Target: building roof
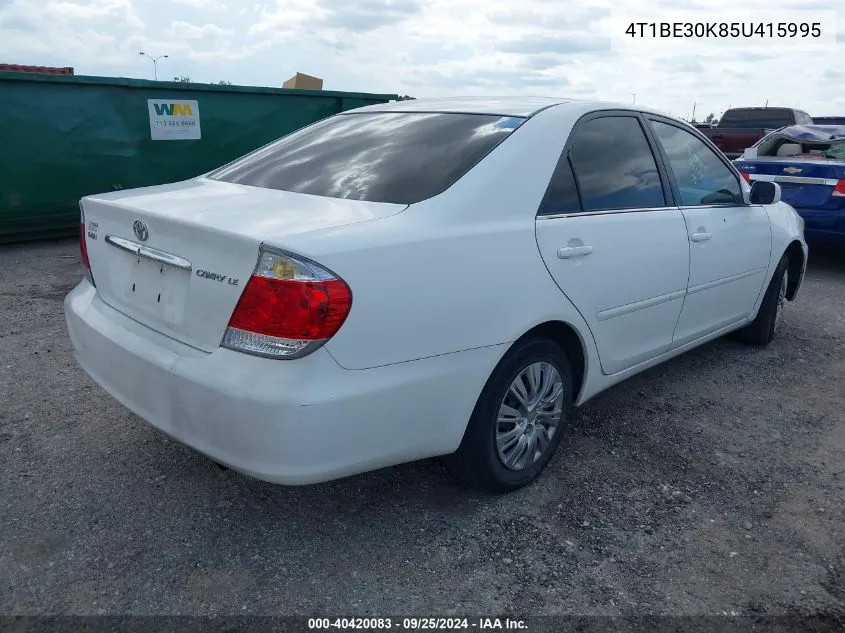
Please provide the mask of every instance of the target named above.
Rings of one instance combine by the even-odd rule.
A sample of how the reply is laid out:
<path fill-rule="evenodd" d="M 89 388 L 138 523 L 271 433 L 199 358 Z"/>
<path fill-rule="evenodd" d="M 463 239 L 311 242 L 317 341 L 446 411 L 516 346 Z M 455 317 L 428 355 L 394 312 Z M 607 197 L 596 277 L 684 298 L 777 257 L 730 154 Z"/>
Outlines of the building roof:
<path fill-rule="evenodd" d="M 36 66 L 26 65 L 8 64 L 0 63 L 0 72 L 34 73 L 40 74 L 63 75 L 73 75 L 75 70 L 71 67 L 56 67 Z"/>

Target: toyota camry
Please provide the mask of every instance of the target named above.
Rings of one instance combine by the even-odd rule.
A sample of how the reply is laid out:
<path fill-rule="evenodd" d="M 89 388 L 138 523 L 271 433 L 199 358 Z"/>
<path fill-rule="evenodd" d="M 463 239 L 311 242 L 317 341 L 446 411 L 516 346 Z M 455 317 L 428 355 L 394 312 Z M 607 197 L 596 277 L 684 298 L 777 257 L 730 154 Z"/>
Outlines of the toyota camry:
<path fill-rule="evenodd" d="M 771 342 L 804 277 L 808 252 L 800 216 L 781 200 L 778 182 L 747 181 L 695 127 L 652 109 L 610 103 L 541 98 L 453 99 L 407 101 L 364 107 L 321 120 L 192 180 L 84 197 L 81 206 L 81 256 L 86 276 L 64 300 L 68 329 L 80 365 L 104 390 L 151 425 L 221 464 L 258 479 L 285 484 L 314 483 L 431 456 L 443 456 L 456 476 L 475 489 L 509 492 L 537 478 L 561 444 L 572 409 L 615 383 L 728 332 L 756 346 Z"/>

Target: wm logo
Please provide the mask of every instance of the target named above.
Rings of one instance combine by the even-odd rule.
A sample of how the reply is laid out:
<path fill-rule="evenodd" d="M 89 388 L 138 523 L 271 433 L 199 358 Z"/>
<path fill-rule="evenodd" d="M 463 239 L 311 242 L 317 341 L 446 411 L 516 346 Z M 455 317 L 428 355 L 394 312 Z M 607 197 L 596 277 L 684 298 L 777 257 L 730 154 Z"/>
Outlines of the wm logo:
<path fill-rule="evenodd" d="M 157 116 L 193 116 L 192 108 L 190 104 L 174 103 L 164 103 L 160 104 L 156 103 L 154 107 Z"/>

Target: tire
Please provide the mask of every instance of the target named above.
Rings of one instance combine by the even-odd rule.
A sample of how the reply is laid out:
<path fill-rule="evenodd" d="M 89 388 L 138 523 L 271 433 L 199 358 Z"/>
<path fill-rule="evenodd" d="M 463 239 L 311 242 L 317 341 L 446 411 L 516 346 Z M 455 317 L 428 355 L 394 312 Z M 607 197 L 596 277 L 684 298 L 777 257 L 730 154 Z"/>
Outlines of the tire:
<path fill-rule="evenodd" d="M 569 418 L 572 400 L 572 370 L 564 350 L 549 339 L 536 337 L 517 342 L 506 354 L 491 374 L 477 401 L 461 443 L 456 452 L 445 457 L 446 464 L 457 479 L 469 487 L 480 492 L 501 493 L 516 490 L 532 482 L 546 466 L 560 444 L 562 433 Z M 552 424 L 559 408 L 560 414 L 556 426 Z M 511 466 L 505 464 L 509 457 Z"/>
<path fill-rule="evenodd" d="M 750 324 L 737 332 L 739 339 L 746 344 L 762 346 L 771 342 L 774 338 L 782 319 L 784 307 L 786 302 L 786 290 L 788 286 L 788 271 L 789 259 L 785 254 L 781 259 L 767 289 L 756 317 Z"/>

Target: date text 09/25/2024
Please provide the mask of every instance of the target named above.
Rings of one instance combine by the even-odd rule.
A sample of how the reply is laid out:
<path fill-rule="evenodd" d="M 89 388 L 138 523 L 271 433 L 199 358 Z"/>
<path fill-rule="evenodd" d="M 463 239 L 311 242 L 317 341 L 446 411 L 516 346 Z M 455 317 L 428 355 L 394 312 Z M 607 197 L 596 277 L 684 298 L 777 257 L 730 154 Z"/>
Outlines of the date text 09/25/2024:
<path fill-rule="evenodd" d="M 528 627 L 526 620 L 518 619 L 490 617 L 467 618 L 409 617 L 398 618 L 382 617 L 355 617 L 351 618 L 309 618 L 307 624 L 308 630 L 348 630 L 381 631 L 391 630 L 410 631 L 465 630 L 493 631 L 502 630 L 527 631 Z"/>

